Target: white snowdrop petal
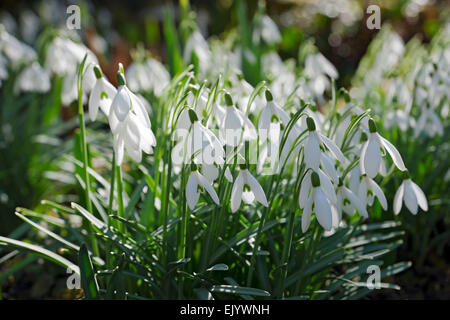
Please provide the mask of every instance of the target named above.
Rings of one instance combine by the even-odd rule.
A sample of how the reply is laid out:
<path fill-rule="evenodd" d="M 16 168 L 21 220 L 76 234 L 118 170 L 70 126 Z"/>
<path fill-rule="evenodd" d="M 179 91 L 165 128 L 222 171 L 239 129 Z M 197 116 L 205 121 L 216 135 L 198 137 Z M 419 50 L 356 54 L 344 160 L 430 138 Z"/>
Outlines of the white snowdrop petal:
<path fill-rule="evenodd" d="M 361 148 L 359 166 L 360 170 L 359 170 L 361 174 L 365 174 L 366 173 L 365 168 L 365 160 L 367 152 L 369 141 L 366 141 L 362 146 Z M 356 168 L 356 166 L 352 171 L 352 177 L 349 179 L 357 179 L 355 178 L 354 178 L 353 173 Z M 352 182 L 351 180 L 350 183 Z M 359 180 L 359 177 L 358 178 Z"/>
<path fill-rule="evenodd" d="M 101 86 L 99 82 L 97 81 L 90 95 L 88 105 L 89 116 L 91 121 L 95 121 L 96 119 L 100 103 Z"/>
<path fill-rule="evenodd" d="M 231 196 L 231 208 L 232 212 L 236 212 L 238 209 L 240 205 L 242 198 L 242 194 L 244 182 L 244 178 L 243 177 L 242 172 L 240 172 L 233 185 Z"/>
<path fill-rule="evenodd" d="M 421 209 L 428 212 L 428 204 L 427 199 L 424 193 L 420 187 L 415 183 L 412 181 L 411 180 L 411 185 L 414 192 L 417 198 L 418 203 Z"/>
<path fill-rule="evenodd" d="M 344 186 L 341 188 L 343 188 L 345 196 L 350 202 L 353 206 L 355 208 L 358 210 L 358 214 L 363 217 L 366 218 L 368 218 L 368 213 L 366 208 L 361 200 L 349 189 Z"/>
<path fill-rule="evenodd" d="M 200 194 L 198 190 L 198 181 L 196 176 L 194 172 L 191 172 L 188 181 L 186 185 L 186 200 L 190 209 L 193 211 L 199 199 Z"/>
<path fill-rule="evenodd" d="M 254 202 L 255 198 L 255 197 L 254 193 L 250 190 L 244 190 L 242 194 L 242 201 L 247 204 L 250 204 Z"/>
<path fill-rule="evenodd" d="M 337 202 L 336 195 L 334 188 L 331 182 L 329 177 L 322 172 L 319 168 L 318 172 L 320 180 L 320 184 L 321 188 L 324 192 L 329 200 L 334 204 Z"/>
<path fill-rule="evenodd" d="M 311 171 L 308 171 L 303 179 L 303 180 L 300 187 L 299 200 L 299 207 L 302 208 L 306 205 L 309 194 L 310 191 L 312 186 L 311 181 Z"/>
<path fill-rule="evenodd" d="M 370 178 L 374 178 L 377 174 L 380 168 L 381 156 L 380 146 L 377 140 L 374 136 L 375 135 L 371 134 L 368 143 L 364 159 L 364 166 L 365 172 Z"/>
<path fill-rule="evenodd" d="M 269 127 L 271 122 L 271 118 L 272 114 L 269 105 L 266 105 L 262 111 L 259 118 L 258 123 L 258 127 L 259 131 L 264 130 L 266 134 L 269 129 Z M 260 137 L 264 137 L 264 133 L 260 132 Z"/>
<path fill-rule="evenodd" d="M 332 228 L 334 229 L 338 228 L 341 221 L 342 217 L 341 213 L 339 212 L 335 206 L 332 205 L 330 206 L 332 218 Z"/>
<path fill-rule="evenodd" d="M 250 188 L 254 194 L 257 201 L 260 202 L 263 206 L 267 207 L 268 205 L 265 193 L 263 189 L 257 180 L 246 170 L 246 181 L 250 187 Z"/>
<path fill-rule="evenodd" d="M 305 233 L 309 227 L 310 225 L 312 209 L 312 201 L 313 203 L 312 195 L 310 198 L 309 196 L 306 202 L 303 210 L 302 217 L 302 232 Z"/>
<path fill-rule="evenodd" d="M 196 174 L 198 179 L 199 184 L 206 190 L 211 197 L 214 202 L 219 205 L 220 203 L 218 196 L 215 190 L 211 184 L 204 176 L 197 172 Z"/>
<path fill-rule="evenodd" d="M 122 133 L 120 132 L 117 137 L 118 138 L 114 137 L 114 148 L 116 155 L 116 164 L 120 166 L 123 160 L 124 154 L 124 141 L 122 137 Z"/>
<path fill-rule="evenodd" d="M 343 164 L 344 164 L 348 161 L 347 160 L 340 149 L 337 146 L 333 141 L 324 135 L 322 134 L 320 134 L 320 138 L 325 145 L 331 152 L 336 158 L 338 160 Z"/>
<path fill-rule="evenodd" d="M 405 204 L 408 209 L 413 215 L 417 214 L 418 210 L 418 203 L 417 198 L 411 184 L 411 180 L 407 179 L 406 181 L 405 179 L 404 190 L 404 200 Z"/>
<path fill-rule="evenodd" d="M 317 170 L 319 165 L 320 159 L 320 153 L 319 142 L 317 136 L 315 132 L 310 132 L 304 147 L 304 157 L 307 168 L 312 168 L 313 170 Z"/>
<path fill-rule="evenodd" d="M 379 134 L 378 137 L 379 138 L 381 143 L 385 149 L 390 155 L 394 163 L 400 171 L 405 171 L 406 169 L 401 156 L 397 149 L 390 142 L 381 136 Z"/>
<path fill-rule="evenodd" d="M 228 166 L 227 166 L 225 170 L 224 177 L 225 175 L 225 177 L 230 183 L 233 182 L 233 177 L 230 170 Z"/>
<path fill-rule="evenodd" d="M 376 196 L 380 202 L 381 205 L 384 210 L 387 210 L 388 206 L 386 198 L 383 192 L 377 183 L 373 180 L 369 178 L 368 180 L 370 185 L 370 189 L 373 193 L 375 197 Z"/>
<path fill-rule="evenodd" d="M 133 160 L 139 163 L 142 161 L 142 152 L 140 148 L 136 148 L 132 146 L 129 144 L 125 143 L 125 149 L 129 155 L 130 155 Z"/>
<path fill-rule="evenodd" d="M 404 193 L 404 181 L 403 181 L 397 191 L 394 197 L 393 210 L 394 208 L 394 214 L 397 215 L 400 213 L 402 206 L 403 199 Z"/>
<path fill-rule="evenodd" d="M 313 189 L 314 210 L 319 223 L 325 230 L 330 231 L 332 227 L 332 215 L 330 206 L 325 195 L 319 186 Z"/>
<path fill-rule="evenodd" d="M 99 105 L 103 112 L 107 115 L 109 114 L 111 103 L 117 92 L 116 88 L 110 83 L 106 80 L 102 78 L 103 88 L 104 92 L 100 93 L 100 100 Z"/>
<path fill-rule="evenodd" d="M 322 166 L 323 170 L 331 179 L 334 183 L 338 183 L 339 179 L 339 177 L 333 163 L 333 159 L 325 153 L 321 155 L 321 159 L 320 162 Z"/>
<path fill-rule="evenodd" d="M 126 92 L 126 88 L 125 86 L 121 86 L 115 96 L 111 105 L 116 116 L 119 121 L 124 121 L 130 110 L 130 107 L 131 103 L 130 98 Z"/>

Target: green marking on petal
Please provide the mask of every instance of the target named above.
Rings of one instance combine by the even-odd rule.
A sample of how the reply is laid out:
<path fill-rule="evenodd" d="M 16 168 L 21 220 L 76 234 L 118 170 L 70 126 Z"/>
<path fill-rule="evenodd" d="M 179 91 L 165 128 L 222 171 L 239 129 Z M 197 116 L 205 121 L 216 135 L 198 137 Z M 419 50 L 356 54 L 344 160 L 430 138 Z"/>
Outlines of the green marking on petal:
<path fill-rule="evenodd" d="M 108 94 L 104 91 L 102 91 L 100 95 L 100 99 L 103 100 L 104 99 L 108 99 L 109 98 Z"/>

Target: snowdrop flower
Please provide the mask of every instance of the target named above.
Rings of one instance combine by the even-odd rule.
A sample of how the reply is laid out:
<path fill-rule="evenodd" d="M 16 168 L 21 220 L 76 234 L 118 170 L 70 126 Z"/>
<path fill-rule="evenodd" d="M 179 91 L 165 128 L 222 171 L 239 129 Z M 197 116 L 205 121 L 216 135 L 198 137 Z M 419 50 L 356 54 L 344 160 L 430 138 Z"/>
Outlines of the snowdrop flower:
<path fill-rule="evenodd" d="M 191 171 L 186 187 L 186 198 L 188 205 L 191 210 L 195 210 L 194 209 L 199 199 L 200 193 L 198 189 L 199 185 L 205 189 L 211 197 L 218 206 L 220 203 L 218 196 L 211 183 L 211 182 L 198 172 L 196 164 L 191 164 Z"/>
<path fill-rule="evenodd" d="M 382 190 L 379 186 L 375 181 L 365 174 L 363 174 L 359 187 L 358 195 L 365 207 L 367 205 L 372 206 L 375 197 L 377 197 L 383 209 L 387 210 L 388 206 L 386 198 Z"/>
<path fill-rule="evenodd" d="M 211 183 L 215 181 L 218 178 L 219 174 L 219 168 L 223 168 L 224 165 L 219 165 L 216 163 L 212 163 L 214 164 L 202 164 L 202 170 L 204 174 L 204 175 Z M 229 182 L 233 182 L 233 177 L 230 170 L 228 166 L 225 169 L 224 176 Z"/>
<path fill-rule="evenodd" d="M 89 114 L 91 121 L 95 121 L 98 111 L 99 106 L 103 113 L 108 116 L 111 104 L 113 99 L 117 92 L 116 88 L 107 80 L 105 79 L 101 70 L 98 66 L 95 66 L 93 70 L 97 79 L 93 88 L 90 96 L 88 105 L 89 109 Z"/>
<path fill-rule="evenodd" d="M 415 137 L 418 137 L 421 132 L 425 132 L 431 137 L 435 135 L 442 136 L 444 132 L 442 123 L 440 119 L 430 107 L 424 107 L 417 121 L 415 129 Z"/>
<path fill-rule="evenodd" d="M 20 92 L 38 92 L 42 93 L 47 92 L 50 88 L 50 80 L 48 72 L 40 66 L 38 62 L 35 61 L 27 67 L 21 72 L 16 80 L 14 88 L 16 95 Z"/>
<path fill-rule="evenodd" d="M 56 37 L 48 47 L 44 67 L 52 74 L 56 74 L 64 77 L 64 80 L 62 96 L 62 101 L 64 105 L 68 105 L 78 98 L 76 76 L 78 71 L 77 68 L 87 53 L 87 57 L 85 62 L 86 68 L 83 80 L 83 100 L 85 99 L 87 94 L 91 91 L 96 81 L 95 73 L 92 70 L 94 66 L 98 64 L 98 61 L 96 57 L 87 47 L 80 43 L 77 43 L 67 38 Z"/>
<path fill-rule="evenodd" d="M 309 227 L 312 213 L 314 212 L 320 225 L 327 231 L 331 230 L 333 226 L 332 210 L 328 199 L 321 186 L 322 181 L 319 176 L 316 172 L 312 172 L 310 176 L 311 178 L 312 191 L 307 197 L 305 203 L 299 198 L 299 204 L 303 207 L 302 220 L 302 231 L 306 232 Z"/>
<path fill-rule="evenodd" d="M 124 155 L 124 149 L 137 162 L 142 161 L 142 151 L 148 154 L 153 153 L 153 148 L 156 144 L 156 140 L 151 128 L 151 124 L 146 110 L 141 100 L 127 88 L 123 74 L 120 70 L 117 75 L 119 87 L 112 101 L 108 116 L 111 129 L 114 136 L 114 148 L 116 155 L 116 164 L 121 165 Z"/>
<path fill-rule="evenodd" d="M 305 163 L 307 168 L 311 168 L 316 171 L 318 170 L 322 152 L 321 148 L 328 149 L 333 156 L 342 163 L 346 163 L 347 160 L 340 149 L 336 145 L 333 141 L 324 135 L 320 132 L 316 130 L 316 126 L 314 121 L 311 117 L 307 117 L 306 119 L 308 130 L 308 136 L 304 143 L 304 155 Z"/>
<path fill-rule="evenodd" d="M 320 53 L 313 53 L 308 55 L 305 60 L 305 75 L 310 79 L 309 86 L 318 98 L 321 98 L 325 90 L 329 87 L 330 83 L 329 77 L 333 79 L 338 79 L 338 73 L 335 67 Z"/>
<path fill-rule="evenodd" d="M 188 109 L 188 112 L 191 124 L 191 129 L 187 137 L 186 148 L 187 146 L 186 159 L 187 161 L 194 160 L 203 164 L 211 165 L 215 163 L 222 165 L 224 164 L 224 159 L 225 153 L 222 145 L 218 138 L 207 128 L 200 123 L 196 113 L 193 109 Z"/>
<path fill-rule="evenodd" d="M 280 107 L 273 101 L 273 97 L 270 91 L 267 89 L 265 93 L 266 97 L 267 103 L 260 115 L 258 123 L 258 129 L 261 140 L 260 141 L 261 143 L 268 139 L 272 143 L 278 143 L 281 129 L 281 125 L 286 127 L 290 119 L 289 115 Z"/>
<path fill-rule="evenodd" d="M 300 188 L 299 199 L 299 207 L 303 210 L 307 202 L 307 200 L 314 187 L 313 184 L 313 172 L 317 175 L 320 181 L 321 188 L 332 205 L 336 204 L 337 200 L 336 194 L 332 183 L 329 177 L 320 169 L 317 171 L 310 171 L 312 170 L 307 171 L 304 177 Z"/>
<path fill-rule="evenodd" d="M 399 104 L 403 107 L 406 113 L 409 113 L 412 105 L 412 97 L 410 92 L 408 88 L 404 82 L 399 78 L 395 78 L 392 85 L 389 87 L 386 98 L 386 105 Z"/>
<path fill-rule="evenodd" d="M 249 99 L 254 90 L 253 86 L 245 80 L 241 74 L 239 74 L 235 77 L 231 77 L 233 87 L 231 88 L 231 92 L 233 96 L 237 97 L 237 104 L 240 110 L 244 113 L 255 113 L 259 111 L 263 103 L 262 99 L 259 95 L 255 96 L 252 105 L 248 106 Z"/>
<path fill-rule="evenodd" d="M 169 84 L 170 80 L 170 75 L 164 66 L 160 62 L 155 59 L 149 57 L 142 63 L 138 62 L 134 62 L 127 68 L 126 73 L 126 78 L 129 79 L 128 86 L 131 90 L 136 91 L 153 91 L 155 95 L 159 97 L 162 93 L 165 87 Z"/>
<path fill-rule="evenodd" d="M 248 204 L 252 203 L 255 199 L 264 206 L 267 207 L 268 203 L 263 189 L 259 183 L 251 174 L 248 170 L 246 165 L 241 165 L 239 174 L 234 183 L 231 194 L 231 208 L 232 212 L 236 212 L 239 208 L 242 200 L 243 201 Z"/>
<path fill-rule="evenodd" d="M 257 138 L 256 130 L 253 124 L 247 117 L 244 113 L 235 107 L 230 94 L 226 92 L 225 97 L 226 104 L 225 111 L 225 116 L 220 128 L 219 132 L 219 136 L 222 141 L 227 145 L 235 147 L 235 146 L 239 145 L 241 138 L 246 141 L 253 140 Z"/>
<path fill-rule="evenodd" d="M 363 203 L 354 192 L 349 189 L 344 185 L 342 181 L 340 181 L 337 190 L 337 201 L 336 206 L 338 211 L 347 213 L 349 215 L 353 215 L 357 209 L 359 215 L 365 218 L 369 216 L 366 208 Z"/>
<path fill-rule="evenodd" d="M 360 162 L 360 168 L 362 173 L 366 173 L 370 178 L 374 178 L 380 170 L 382 156 L 381 151 L 386 151 L 390 154 L 395 165 L 402 171 L 407 170 L 404 164 L 401 156 L 397 149 L 387 140 L 377 133 L 376 125 L 372 118 L 368 120 L 370 134 L 368 140 L 363 146 L 361 151 Z"/>
<path fill-rule="evenodd" d="M 420 187 L 411 180 L 407 171 L 405 171 L 405 177 L 402 183 L 396 193 L 394 199 L 394 205 L 393 203 L 394 210 L 394 214 L 397 215 L 400 213 L 402 206 L 403 201 L 410 212 L 414 215 L 416 215 L 418 211 L 418 207 L 425 211 L 428 211 L 428 205 L 426 197 L 424 193 Z"/>
<path fill-rule="evenodd" d="M 2 25 L 0 25 L 0 49 L 13 65 L 13 68 L 17 68 L 21 63 L 27 64 L 37 59 L 37 55 L 34 49 L 28 45 L 20 41 L 13 36 L 8 33 Z"/>
<path fill-rule="evenodd" d="M 384 124 L 385 129 L 389 129 L 396 125 L 403 131 L 406 131 L 410 125 L 414 125 L 415 122 L 414 119 L 409 117 L 408 113 L 407 113 L 403 110 L 397 109 L 386 114 Z"/>
<path fill-rule="evenodd" d="M 197 30 L 191 34 L 186 43 L 183 54 L 183 60 L 187 63 L 192 60 L 192 55 L 195 54 L 199 62 L 199 67 L 202 74 L 208 70 L 209 70 L 211 58 L 211 52 L 209 48 L 208 44 L 205 39 L 200 32 Z"/>
<path fill-rule="evenodd" d="M 275 44 L 280 42 L 281 40 L 281 35 L 279 30 L 277 26 L 273 20 L 268 16 L 267 15 L 263 15 L 260 20 L 259 23 L 259 28 L 255 28 L 253 36 L 255 38 L 261 37 L 264 42 L 270 45 L 271 44 Z"/>

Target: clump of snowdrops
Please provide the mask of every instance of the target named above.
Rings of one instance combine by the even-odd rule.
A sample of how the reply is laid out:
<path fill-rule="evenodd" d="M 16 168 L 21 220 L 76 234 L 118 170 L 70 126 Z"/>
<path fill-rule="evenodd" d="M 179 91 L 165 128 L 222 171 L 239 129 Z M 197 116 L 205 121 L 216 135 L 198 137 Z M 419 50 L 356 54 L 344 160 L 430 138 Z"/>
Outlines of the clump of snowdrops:
<path fill-rule="evenodd" d="M 72 176 L 72 183 L 82 190 L 74 201 L 62 204 L 43 199 L 40 212 L 17 207 L 16 215 L 56 241 L 51 245 L 38 245 L 0 236 L 0 242 L 24 250 L 29 250 L 70 269 L 80 276 L 86 298 L 146 299 L 188 298 L 211 299 L 236 297 L 246 299 L 261 297 L 300 299 L 344 299 L 361 297 L 371 291 L 366 285 L 367 267 L 380 266 L 382 279 L 402 271 L 410 265 L 407 261 L 385 266 L 382 256 L 396 249 L 402 242 L 398 223 L 393 221 L 371 222 L 371 212 L 375 204 L 397 213 L 403 205 L 414 214 L 429 207 L 426 196 L 410 175 L 399 151 L 382 133 L 374 120 L 372 111 L 356 102 L 345 89 L 337 90 L 333 82 L 339 75 L 332 64 L 315 49 L 307 55 L 304 66 L 291 67 L 285 64 L 274 50 L 268 50 L 261 57 L 267 79 L 253 86 L 245 80 L 241 56 L 251 54 L 238 46 L 209 44 L 195 27 L 187 35 L 183 54 L 178 52 L 179 63 L 188 67 L 171 75 L 154 57 L 147 56 L 135 62 L 126 70 L 119 63 L 116 87 L 105 77 L 95 56 L 83 45 L 63 36 L 55 37 L 48 46 L 45 73 L 31 60 L 28 73 L 36 73 L 36 77 L 23 76 L 39 90 L 43 89 L 40 74 L 61 76 L 64 82 L 62 97 L 68 103 L 76 99 L 80 131 L 76 136 L 73 156 L 68 155 L 61 162 L 61 171 Z M 255 23 L 256 36 L 266 43 L 279 42 L 278 30 L 268 16 L 262 14 Z M 378 179 L 389 170 L 403 181 L 393 203 L 388 202 Z M 170 21 L 166 22 L 166 37 L 173 37 Z M 399 288 L 393 284 L 380 283 L 383 288 Z M 338 109 L 338 101 L 343 101 L 346 107 Z M 298 76 L 297 69 L 304 68 L 303 76 Z M 58 254 L 50 249 L 64 247 Z M 172 48 L 171 55 L 176 57 L 177 51 Z"/>
<path fill-rule="evenodd" d="M 390 176 L 390 171 L 382 182 L 388 193 L 397 199 L 393 212 L 402 223 L 411 244 L 410 254 L 414 257 L 416 267 L 420 268 L 424 263 L 428 254 L 434 250 L 441 254 L 450 238 L 445 231 L 449 223 L 448 216 L 450 171 L 447 160 L 450 154 L 449 133 L 449 96 L 450 80 L 448 76 L 450 71 L 450 24 L 446 22 L 428 45 L 422 44 L 418 37 L 413 37 L 406 45 L 389 25 L 385 25 L 371 44 L 366 55 L 362 60 L 353 80 L 355 98 L 360 105 L 370 104 L 375 117 L 383 120 L 381 129 L 385 137 L 395 144 L 403 156 L 404 162 L 429 199 L 430 214 L 413 217 L 400 214 L 402 207 L 400 199 L 405 195 L 404 190 L 408 182 L 400 177 L 394 178 L 394 183 L 387 183 Z M 390 212 L 383 213 L 377 212 L 374 218 L 378 220 L 391 216 Z M 409 210 L 413 213 L 418 212 L 414 206 Z"/>

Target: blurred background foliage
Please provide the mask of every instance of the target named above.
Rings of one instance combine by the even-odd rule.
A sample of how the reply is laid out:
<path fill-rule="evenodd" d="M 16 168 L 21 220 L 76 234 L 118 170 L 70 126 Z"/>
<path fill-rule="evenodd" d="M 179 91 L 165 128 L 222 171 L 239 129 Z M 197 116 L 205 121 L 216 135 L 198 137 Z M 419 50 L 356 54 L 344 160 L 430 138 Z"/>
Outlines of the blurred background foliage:
<path fill-rule="evenodd" d="M 427 0 L 361 1 L 351 0 L 269 0 L 265 3 L 267 12 L 280 28 L 282 40 L 277 49 L 283 59 L 301 59 L 302 51 L 309 44 L 314 44 L 338 69 L 340 75 L 336 86 L 350 88 L 362 57 L 367 53 L 369 45 L 380 31 L 366 28 L 367 6 L 374 3 L 380 6 L 382 23 L 388 23 L 401 37 L 405 43 L 414 38 L 427 44 L 438 32 L 450 15 L 449 1 Z M 77 123 L 69 122 L 59 123 L 58 119 L 71 119 L 76 112 L 76 107 L 63 108 L 54 90 L 49 94 L 35 98 L 19 99 L 15 101 L 1 101 L 2 129 L 0 140 L 0 235 L 7 235 L 27 232 L 27 228 L 17 229 L 21 221 L 13 213 L 17 206 L 32 208 L 39 206 L 39 200 L 48 195 L 58 193 L 63 194 L 72 191 L 62 189 L 48 173 L 52 168 L 49 160 L 60 157 L 72 148 L 73 142 L 63 138 L 72 137 Z M 177 28 L 183 14 L 187 14 L 177 1 L 115 1 L 100 0 L 95 1 L 76 1 L 81 9 L 82 27 L 80 35 L 89 48 L 98 56 L 102 70 L 113 84 L 118 61 L 128 66 L 137 52 L 134 48 L 141 46 L 166 64 L 170 64 L 165 40 L 164 15 L 171 13 Z M 398 252 L 402 260 L 416 260 L 418 266 L 399 276 L 396 282 L 407 288 L 396 298 L 450 298 L 450 278 L 448 238 L 448 224 L 443 217 L 448 211 L 448 203 L 437 208 L 441 212 L 432 219 L 423 212 L 413 220 L 406 220 L 405 227 L 411 236 L 408 242 Z M 38 48 L 45 43 L 42 36 L 35 36 L 42 31 L 66 25 L 66 6 L 76 2 L 66 1 L 37 1 L 3 0 L 0 5 L 0 21 L 10 33 L 17 35 L 22 40 Z M 242 28 L 242 14 L 250 19 L 258 9 L 259 0 L 242 1 L 224 0 L 212 1 L 190 0 L 190 7 L 195 13 L 195 20 L 203 35 L 221 40 Z M 29 278 L 26 273 L 40 272 L 38 267 L 34 269 L 29 268 L 22 276 L 24 280 L 9 288 L 9 293 L 13 298 L 62 297 L 61 285 L 56 277 L 32 286 L 42 286 L 31 290 L 23 297 L 20 288 Z M 424 190 L 427 195 L 436 194 L 437 201 L 448 192 L 448 182 L 427 179 L 427 173 L 433 170 L 431 161 L 440 154 L 435 153 L 422 160 L 428 167 L 415 168 L 411 163 L 407 163 L 417 177 L 417 184 L 426 183 Z M 448 141 L 448 129 L 440 141 L 423 141 L 420 149 Z M 30 103 L 40 104 L 42 108 L 39 113 L 26 112 Z M 408 154 L 408 140 L 399 148 L 402 154 Z M 441 162 L 448 168 L 448 152 L 443 152 Z M 3 99 L 10 88 L 4 84 L 1 89 Z M 49 282 L 56 282 L 53 291 L 49 292 Z M 7 132 L 21 132 L 11 139 Z M 391 199 L 398 186 L 391 186 Z M 58 136 L 62 141 L 52 141 L 50 137 Z M 417 162 L 413 154 L 406 159 Z M 444 236 L 432 241 L 436 233 Z M 61 272 L 52 267 L 52 274 Z M 385 294 L 372 297 L 388 298 Z M 433 247 L 428 246 L 427 242 L 433 242 Z M 421 245 L 426 247 L 425 251 L 420 249 Z M 62 85 L 54 82 L 53 87 Z M 64 273 L 60 278 L 65 281 Z"/>

